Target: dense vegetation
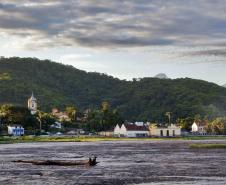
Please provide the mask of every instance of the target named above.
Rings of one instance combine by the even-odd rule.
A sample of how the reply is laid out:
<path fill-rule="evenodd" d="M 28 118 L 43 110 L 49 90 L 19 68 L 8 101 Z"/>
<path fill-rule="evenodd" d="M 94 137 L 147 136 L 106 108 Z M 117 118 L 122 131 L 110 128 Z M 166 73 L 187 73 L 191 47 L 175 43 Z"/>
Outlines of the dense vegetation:
<path fill-rule="evenodd" d="M 10 103 L 15 105 L 26 106 L 27 100 L 33 91 L 38 100 L 40 109 L 49 113 L 54 106 L 64 110 L 68 106 L 75 106 L 81 111 L 90 108 L 99 108 L 103 101 L 108 101 L 112 108 L 117 110 L 124 118 L 130 121 L 136 120 L 157 122 L 167 121 L 166 112 L 171 112 L 172 120 L 189 118 L 193 118 L 198 114 L 203 118 L 205 117 L 209 119 L 220 116 L 226 115 L 226 89 L 215 84 L 200 80 L 196 80 L 187 78 L 174 80 L 170 79 L 163 79 L 151 78 L 135 79 L 131 81 L 120 80 L 104 74 L 94 73 L 89 73 L 76 69 L 71 66 L 67 66 L 47 60 L 41 60 L 34 58 L 6 58 L 2 57 L 0 60 L 0 104 Z"/>

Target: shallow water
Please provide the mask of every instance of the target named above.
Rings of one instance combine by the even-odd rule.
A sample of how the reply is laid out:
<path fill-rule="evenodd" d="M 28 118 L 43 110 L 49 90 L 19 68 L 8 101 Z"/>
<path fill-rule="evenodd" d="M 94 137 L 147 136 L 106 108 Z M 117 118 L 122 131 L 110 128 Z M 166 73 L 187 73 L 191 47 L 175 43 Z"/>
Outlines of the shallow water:
<path fill-rule="evenodd" d="M 164 185 L 168 184 L 185 185 L 210 185 L 217 184 L 221 185 L 226 184 L 226 149 L 189 149 L 188 145 L 192 143 L 225 143 L 225 141 L 125 141 L 115 142 L 73 143 L 36 143 L 18 144 L 0 145 L 0 185 L 19 184 L 17 185 L 28 184 L 37 185 L 46 184 L 50 185 L 55 184 L 102 184 L 106 185 L 110 184 L 121 185 L 131 184 L 148 185 Z M 13 163 L 12 160 L 54 159 L 65 160 L 71 160 L 86 159 L 93 154 L 97 156 L 100 163 L 95 167 L 77 166 L 64 167 L 60 166 L 37 166 L 30 164 Z"/>

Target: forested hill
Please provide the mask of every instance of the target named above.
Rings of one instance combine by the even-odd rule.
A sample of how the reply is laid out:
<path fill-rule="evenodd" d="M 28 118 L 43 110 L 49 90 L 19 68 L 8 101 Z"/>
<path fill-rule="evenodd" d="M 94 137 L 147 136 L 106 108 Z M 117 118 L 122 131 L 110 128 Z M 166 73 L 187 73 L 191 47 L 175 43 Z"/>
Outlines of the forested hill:
<path fill-rule="evenodd" d="M 69 105 L 75 105 L 81 110 L 91 107 L 99 107 L 102 101 L 108 101 L 112 108 L 117 108 L 126 120 L 136 120 L 163 121 L 166 119 L 165 112 L 172 112 L 173 119 L 180 118 L 193 117 L 197 114 L 210 117 L 217 116 L 226 112 L 226 89 L 215 84 L 199 80 L 190 79 L 186 78 L 173 80 L 169 79 L 147 78 L 131 81 L 123 81 L 103 74 L 95 73 L 89 73 L 76 69 L 71 66 L 67 66 L 46 60 L 40 60 L 33 58 L 0 58 L 0 104 L 9 103 L 26 106 L 27 100 L 33 91 L 38 100 L 40 109 L 50 112 L 53 107 L 63 108 Z"/>

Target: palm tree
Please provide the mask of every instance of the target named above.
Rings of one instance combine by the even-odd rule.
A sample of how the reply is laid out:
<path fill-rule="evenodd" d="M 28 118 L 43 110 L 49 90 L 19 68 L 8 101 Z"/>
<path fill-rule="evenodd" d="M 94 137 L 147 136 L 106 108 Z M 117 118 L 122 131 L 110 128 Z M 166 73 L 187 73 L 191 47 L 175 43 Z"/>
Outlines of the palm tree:
<path fill-rule="evenodd" d="M 71 107 L 66 107 L 66 112 L 69 117 L 73 123 L 74 120 L 75 122 L 76 120 L 76 115 L 77 111 L 75 106 L 69 106 Z"/>
<path fill-rule="evenodd" d="M 171 116 L 172 112 L 167 112 L 166 111 L 165 116 L 167 116 L 169 121 L 169 126 L 171 123 Z"/>
<path fill-rule="evenodd" d="M 11 105 L 5 104 L 6 105 L 2 105 L 0 108 L 0 124 L 3 124 L 3 120 L 5 120 L 10 113 L 10 109 Z"/>

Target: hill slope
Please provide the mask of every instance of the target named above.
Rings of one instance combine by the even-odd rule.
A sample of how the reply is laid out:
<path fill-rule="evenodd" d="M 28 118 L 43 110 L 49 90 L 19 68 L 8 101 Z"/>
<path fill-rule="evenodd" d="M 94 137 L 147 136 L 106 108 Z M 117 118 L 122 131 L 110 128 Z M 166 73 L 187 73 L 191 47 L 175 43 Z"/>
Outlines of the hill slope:
<path fill-rule="evenodd" d="M 80 110 L 90 107 L 99 107 L 102 101 L 106 100 L 110 102 L 111 106 L 120 110 L 125 119 L 132 120 L 138 120 L 163 121 L 167 118 L 163 115 L 168 111 L 172 112 L 173 119 L 182 118 L 199 114 L 210 117 L 218 116 L 225 113 L 226 107 L 226 89 L 215 84 L 199 80 L 195 80 L 186 78 L 173 80 L 169 79 L 144 78 L 139 81 L 123 81 L 103 74 L 95 73 L 89 73 L 76 69 L 71 66 L 67 66 L 46 60 L 40 60 L 33 58 L 0 58 L 0 103 L 9 103 L 18 104 L 26 106 L 26 102 L 32 91 L 38 99 L 41 110 L 50 111 L 52 107 L 64 108 L 65 106 L 75 104 Z"/>

